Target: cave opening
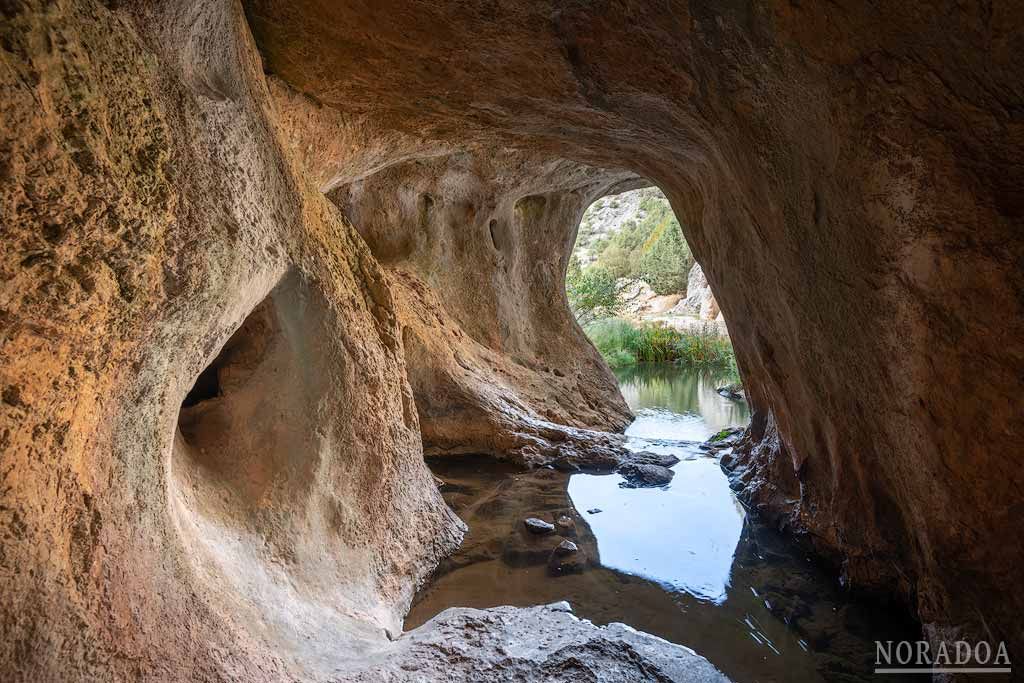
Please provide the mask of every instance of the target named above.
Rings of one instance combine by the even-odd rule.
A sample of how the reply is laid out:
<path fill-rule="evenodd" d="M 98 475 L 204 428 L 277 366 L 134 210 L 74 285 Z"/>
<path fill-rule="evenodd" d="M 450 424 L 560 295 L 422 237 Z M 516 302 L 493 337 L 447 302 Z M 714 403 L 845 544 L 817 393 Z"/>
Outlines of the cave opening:
<path fill-rule="evenodd" d="M 418 594 L 404 627 L 417 627 L 448 607 L 526 606 L 569 599 L 576 613 L 597 623 L 617 621 L 693 647 L 734 679 L 821 680 L 822 672 L 838 660 L 850 671 L 865 668 L 855 653 L 870 653 L 879 632 L 897 640 L 919 635 L 915 624 L 852 598 L 836 585 L 827 569 L 808 565 L 806 550 L 745 509 L 720 464 L 739 443 L 751 419 L 723 313 L 693 256 L 673 207 L 657 187 L 619 191 L 596 198 L 582 214 L 566 265 L 564 287 L 570 314 L 608 366 L 634 418 L 625 430 L 627 450 L 672 457 L 666 478 L 647 465 L 639 482 L 626 467 L 614 473 L 524 469 L 467 455 L 454 457 L 454 449 L 428 460 L 448 504 L 468 524 L 475 538 L 448 561 L 449 566 Z M 417 397 L 436 393 L 438 375 L 417 373 L 432 357 L 421 341 L 406 333 L 406 356 Z M 828 646 L 823 625 L 812 617 L 822 613 L 842 613 L 842 621 L 825 626 L 856 646 L 843 650 Z M 466 396 L 446 391 L 454 406 L 467 404 Z M 438 424 L 437 416 L 421 411 L 421 423 Z M 549 216 L 538 210 L 529 215 L 540 223 Z M 496 244 L 493 220 L 485 225 Z M 439 413 L 451 416 L 451 404 Z"/>
<path fill-rule="evenodd" d="M 737 364 L 725 318 L 701 265 L 695 259 L 679 218 L 664 193 L 655 186 L 621 191 L 599 197 L 586 208 L 580 220 L 566 270 L 565 287 L 568 304 L 574 318 L 611 368 L 620 369 L 650 363 L 669 363 L 723 383 L 721 394 L 731 399 L 744 401 Z"/>

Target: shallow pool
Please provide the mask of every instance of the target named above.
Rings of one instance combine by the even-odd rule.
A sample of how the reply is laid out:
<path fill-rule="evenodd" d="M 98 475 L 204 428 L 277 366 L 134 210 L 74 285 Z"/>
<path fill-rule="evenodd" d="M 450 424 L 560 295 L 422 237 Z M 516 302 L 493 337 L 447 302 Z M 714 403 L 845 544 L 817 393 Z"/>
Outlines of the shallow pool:
<path fill-rule="evenodd" d="M 548 469 L 525 471 L 479 458 L 468 457 L 431 462 L 432 470 L 446 482 L 442 494 L 470 528 L 463 547 L 440 566 L 434 578 L 418 595 L 405 626 L 415 627 L 449 606 L 489 607 L 506 604 L 523 606 L 568 599 L 578 616 L 600 623 L 619 621 L 693 648 L 736 681 L 885 680 L 872 674 L 876 640 L 917 639 L 920 630 L 900 611 L 853 600 L 841 590 L 830 573 L 816 566 L 797 543 L 762 524 L 739 504 L 715 458 L 699 450 L 696 445 L 725 426 L 743 426 L 750 417 L 745 404 L 720 397 L 714 390 L 726 380 L 681 370 L 671 365 L 654 365 L 619 372 L 620 387 L 637 418 L 627 432 L 632 448 L 675 453 L 679 459 L 671 485 L 653 489 L 622 489 L 620 475 L 569 475 Z M 534 537 L 523 530 L 522 520 L 530 515 L 553 520 L 565 514 L 576 522 L 572 537 L 587 561 L 584 571 L 554 576 L 548 567 L 549 553 L 560 537 Z"/>

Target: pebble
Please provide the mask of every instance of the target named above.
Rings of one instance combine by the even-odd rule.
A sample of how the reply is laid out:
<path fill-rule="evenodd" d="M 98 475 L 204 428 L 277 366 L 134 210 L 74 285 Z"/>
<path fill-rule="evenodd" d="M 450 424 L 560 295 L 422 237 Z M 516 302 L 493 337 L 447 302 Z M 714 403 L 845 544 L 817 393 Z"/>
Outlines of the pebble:
<path fill-rule="evenodd" d="M 545 534 L 554 533 L 555 527 L 553 524 L 537 518 L 528 518 L 524 520 L 524 524 L 529 532 L 536 534 Z"/>

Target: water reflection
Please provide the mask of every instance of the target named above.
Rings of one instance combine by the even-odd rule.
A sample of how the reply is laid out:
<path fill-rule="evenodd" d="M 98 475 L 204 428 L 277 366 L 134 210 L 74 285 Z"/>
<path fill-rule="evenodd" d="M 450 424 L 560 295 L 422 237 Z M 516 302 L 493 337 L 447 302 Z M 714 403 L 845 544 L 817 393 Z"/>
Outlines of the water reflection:
<path fill-rule="evenodd" d="M 829 574 L 816 567 L 793 541 L 744 514 L 714 459 L 704 456 L 694 444 L 664 443 L 661 439 L 702 439 L 723 427 L 745 422 L 747 407 L 715 395 L 716 379 L 690 375 L 672 366 L 631 369 L 620 374 L 623 392 L 638 418 L 627 433 L 634 448 L 673 449 L 682 459 L 667 489 L 620 489 L 618 476 L 569 475 L 551 470 L 519 471 L 508 465 L 473 457 L 435 461 L 430 466 L 447 484 L 441 489 L 447 502 L 470 528 L 461 550 L 443 562 L 434 580 L 419 593 L 404 625 L 412 629 L 448 607 L 528 606 L 568 599 L 578 615 L 600 624 L 618 621 L 693 648 L 735 681 L 881 681 L 887 678 L 873 675 L 874 640 L 917 640 L 920 631 L 894 611 L 885 611 L 848 599 Z M 532 536 L 524 531 L 522 520 L 530 515 L 550 520 L 569 515 L 576 523 L 575 541 L 591 561 L 585 572 L 554 576 L 547 571 L 548 555 L 561 538 Z M 584 512 L 595 507 L 603 511 L 595 515 Z"/>
<path fill-rule="evenodd" d="M 684 371 L 672 364 L 645 364 L 622 369 L 616 373 L 624 396 L 637 417 L 626 431 L 631 449 L 673 453 L 680 459 L 673 482 L 662 489 L 650 490 L 619 488 L 620 476 L 575 475 L 569 481 L 568 492 L 577 510 L 602 509 L 604 513 L 586 518 L 597 540 L 603 566 L 645 577 L 671 588 L 684 591 L 700 599 L 721 602 L 726 597 L 733 554 L 743 527 L 744 511 L 729 489 L 728 483 L 716 460 L 699 451 L 696 445 L 724 427 L 745 425 L 750 418 L 746 404 L 719 396 L 715 389 L 727 382 L 724 377 Z M 692 444 L 658 444 L 664 440 L 685 440 Z"/>
<path fill-rule="evenodd" d="M 751 416 L 746 402 L 727 399 L 717 394 L 716 389 L 731 381 L 727 375 L 687 371 L 672 364 L 640 364 L 615 371 L 622 394 L 638 418 L 630 427 L 626 434 L 637 437 L 662 438 L 702 441 L 725 427 L 747 425 Z"/>
<path fill-rule="evenodd" d="M 677 472 L 673 482 L 661 490 L 619 488 L 620 476 L 574 475 L 569 482 L 568 492 L 577 510 L 601 509 L 602 513 L 585 517 L 597 541 L 602 566 L 648 578 L 670 589 L 684 591 L 700 599 L 719 602 L 726 598 L 734 552 L 743 528 L 744 510 L 731 495 L 722 495 L 722 486 L 728 493 L 728 484 L 715 459 L 699 456 L 695 446 L 688 455 L 684 449 L 666 449 L 681 457 L 692 455 L 695 459 L 681 462 L 673 468 Z"/>

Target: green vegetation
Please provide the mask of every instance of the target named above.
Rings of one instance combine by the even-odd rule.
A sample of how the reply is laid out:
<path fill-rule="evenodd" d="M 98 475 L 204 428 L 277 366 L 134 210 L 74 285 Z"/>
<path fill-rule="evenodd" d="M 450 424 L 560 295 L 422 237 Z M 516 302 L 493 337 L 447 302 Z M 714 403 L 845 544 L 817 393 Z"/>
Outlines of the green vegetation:
<path fill-rule="evenodd" d="M 729 340 L 721 336 L 716 325 L 707 325 L 694 332 L 683 332 L 661 324 L 638 325 L 616 317 L 621 309 L 617 281 L 644 279 L 657 294 L 685 294 L 687 276 L 694 263 L 680 226 L 667 200 L 658 189 L 641 190 L 639 219 L 625 221 L 611 236 L 595 238 L 595 220 L 599 220 L 601 206 L 615 208 L 619 205 L 619 198 L 601 199 L 583 217 L 577 237 L 577 246 L 582 246 L 595 257 L 592 264 L 582 268 L 575 255 L 571 258 L 566 277 L 566 290 L 570 306 L 577 320 L 611 367 L 625 367 L 641 362 L 676 362 L 696 369 L 720 371 L 737 376 L 734 356 Z"/>
<path fill-rule="evenodd" d="M 599 319 L 613 316 L 618 312 L 620 304 L 617 294 L 616 278 L 606 269 L 599 267 L 580 268 L 578 261 L 573 257 L 570 262 L 566 277 L 566 291 L 571 310 L 580 326 L 585 326 Z"/>
<path fill-rule="evenodd" d="M 590 248 L 596 259 L 593 266 L 607 270 L 616 278 L 642 279 L 648 282 L 657 294 L 685 293 L 687 276 L 694 263 L 678 222 L 666 198 L 657 190 L 644 190 L 640 202 L 644 217 L 639 221 L 627 220 L 617 232 L 609 238 L 601 238 L 593 242 Z M 577 240 L 588 240 L 592 235 L 592 219 L 585 216 Z M 611 207 L 616 207 L 619 200 L 612 200 Z"/>
<path fill-rule="evenodd" d="M 648 324 L 639 326 L 621 319 L 611 318 L 592 322 L 584 328 L 593 343 L 611 367 L 620 367 L 638 362 L 662 362 L 671 361 L 697 369 L 706 370 L 726 370 L 736 375 L 735 357 L 729 340 L 719 335 L 714 327 L 706 326 L 695 332 L 685 332 L 661 325 Z"/>
<path fill-rule="evenodd" d="M 708 443 L 715 443 L 723 440 L 731 436 L 737 432 L 734 428 L 726 428 L 721 430 L 708 439 Z"/>

